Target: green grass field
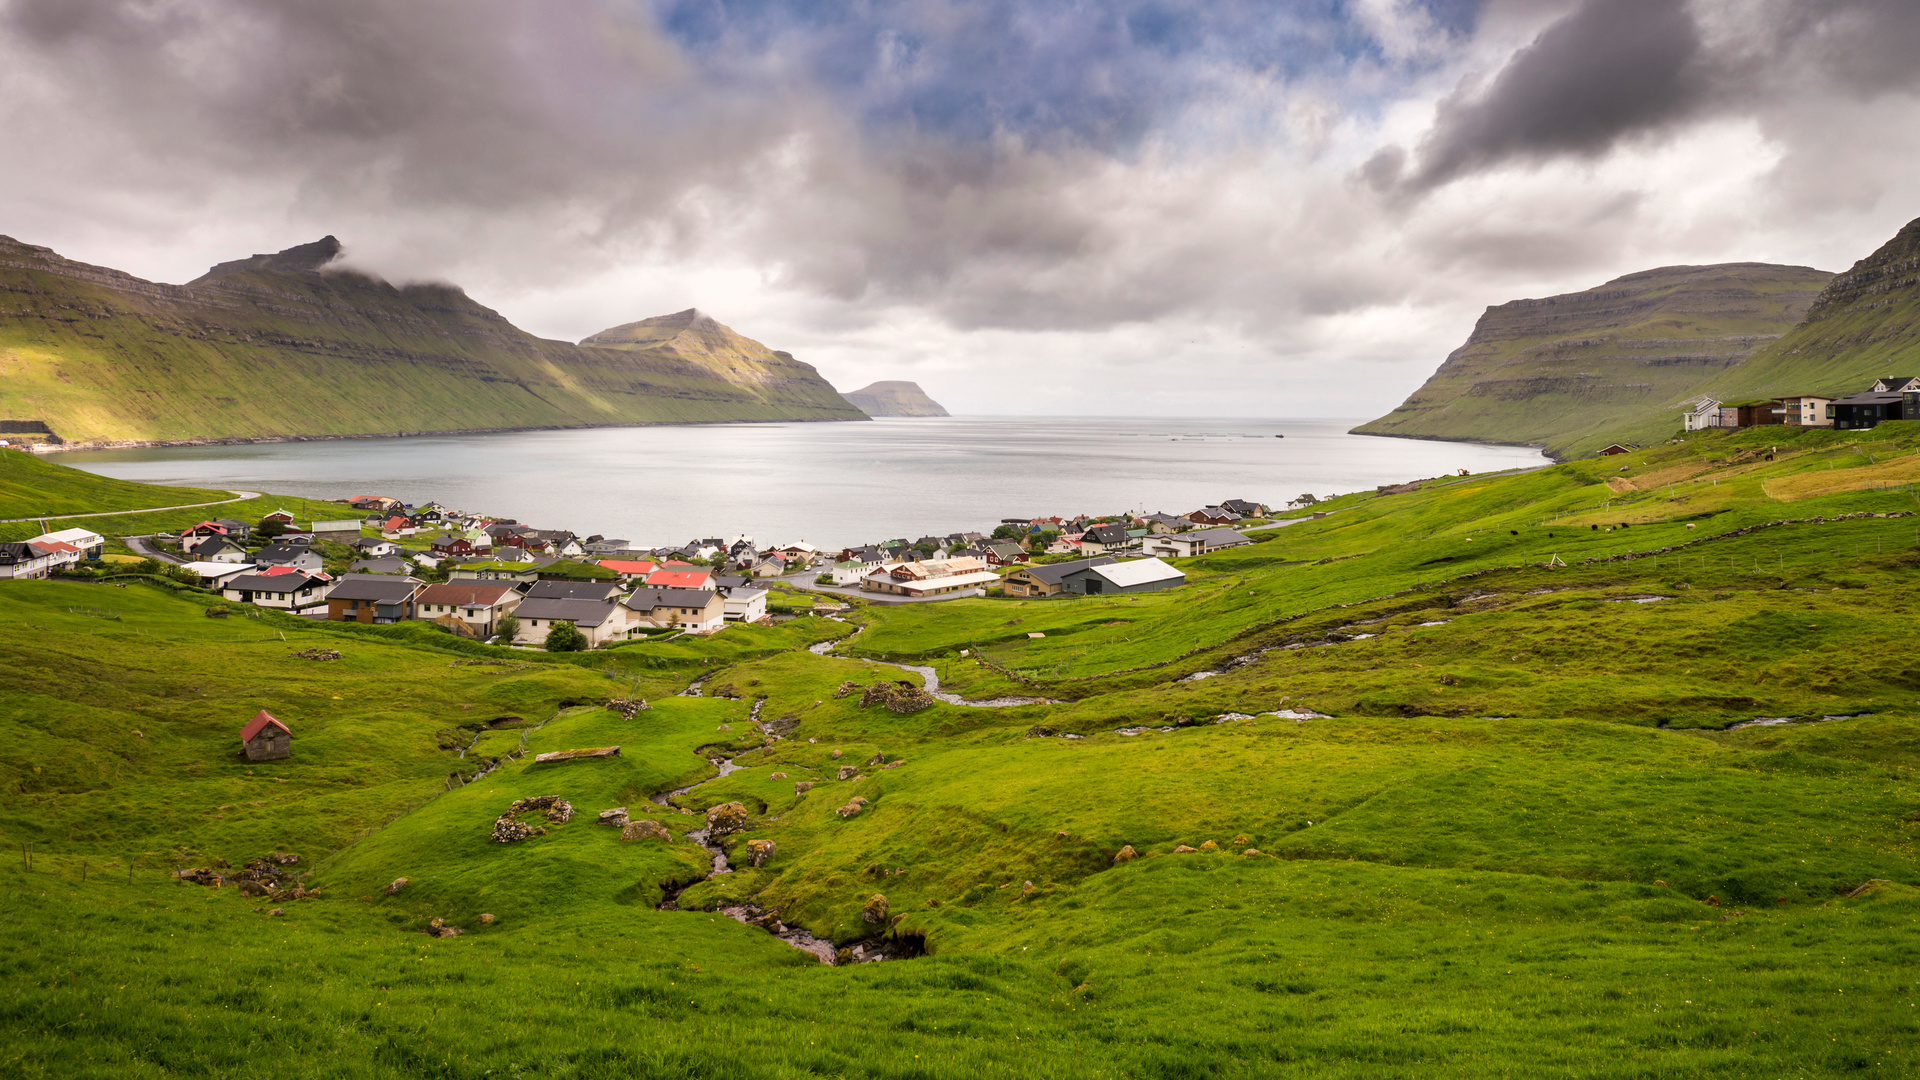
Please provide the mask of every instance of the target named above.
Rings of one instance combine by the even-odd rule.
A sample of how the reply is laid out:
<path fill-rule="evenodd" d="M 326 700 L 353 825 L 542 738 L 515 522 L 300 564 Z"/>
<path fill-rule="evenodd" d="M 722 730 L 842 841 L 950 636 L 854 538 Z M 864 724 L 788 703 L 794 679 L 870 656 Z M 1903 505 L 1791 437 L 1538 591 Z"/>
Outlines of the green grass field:
<path fill-rule="evenodd" d="M 0 866 L 0 1074 L 12 1076 L 645 1077 L 1894 1076 L 1912 1068 L 1920 1022 L 1920 662 L 1909 659 L 1919 535 L 1914 497 L 1896 480 L 1920 439 L 1897 424 L 1863 436 L 1803 435 L 1767 459 L 1758 436 L 1723 432 L 1625 458 L 1338 499 L 1328 517 L 1195 561 L 1186 589 L 1141 597 L 903 605 L 554 657 L 468 644 L 423 627 L 322 627 L 285 617 L 209 619 L 194 592 L 80 583 L 0 583 L 0 825 L 11 859 Z M 864 710 L 844 685 L 916 680 L 885 660 L 925 660 L 964 696 L 1042 695 L 1056 704 Z M 314 898 L 270 900 L 173 881 L 175 867 L 241 863 L 271 851 L 297 854 Z M 717 909 L 747 903 L 843 947 L 889 934 L 925 956 L 830 967 Z M 575 817 L 519 844 L 489 842 L 495 816 L 533 794 L 569 798 Z M 247 764 L 234 733 L 260 707 L 294 727 L 290 760 Z M 744 805 L 748 827 L 721 840 L 734 871 L 702 880 L 709 854 L 687 838 L 711 806 Z M 626 841 L 593 819 L 615 805 L 666 825 L 673 839 Z M 541 765 L 539 752 L 611 745 L 620 757 Z M 602 705 L 631 694 L 651 703 L 629 720 Z M 338 662 L 295 658 L 313 645 L 341 650 Z M 434 918 L 464 933 L 427 937 Z"/>

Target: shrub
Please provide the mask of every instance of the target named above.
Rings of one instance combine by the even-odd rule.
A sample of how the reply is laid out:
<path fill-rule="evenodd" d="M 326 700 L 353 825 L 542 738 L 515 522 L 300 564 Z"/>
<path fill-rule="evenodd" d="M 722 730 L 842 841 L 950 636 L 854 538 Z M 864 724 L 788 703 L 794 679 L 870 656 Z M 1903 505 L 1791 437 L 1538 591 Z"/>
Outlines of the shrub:
<path fill-rule="evenodd" d="M 588 650 L 587 638 L 580 632 L 575 624 L 569 621 L 559 621 L 553 627 L 545 639 L 545 649 L 550 652 L 576 652 Z"/>

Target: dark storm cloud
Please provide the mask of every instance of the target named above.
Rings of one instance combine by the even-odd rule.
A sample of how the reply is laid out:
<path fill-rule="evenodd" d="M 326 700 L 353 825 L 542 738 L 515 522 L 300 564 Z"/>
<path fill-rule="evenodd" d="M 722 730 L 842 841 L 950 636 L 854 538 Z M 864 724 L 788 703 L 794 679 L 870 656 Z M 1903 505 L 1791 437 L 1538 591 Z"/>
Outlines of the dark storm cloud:
<path fill-rule="evenodd" d="M 1511 57 L 1483 86 L 1468 82 L 1438 104 L 1434 123 L 1412 157 L 1401 147 L 1385 147 L 1363 166 L 1359 175 L 1376 188 L 1418 192 L 1505 163 L 1601 157 L 1623 142 L 1664 135 L 1691 121 L 1722 115 L 1759 115 L 1793 97 L 1825 92 L 1857 98 L 1920 86 L 1920 5 L 1910 0 L 1693 0 L 1582 0 Z"/>

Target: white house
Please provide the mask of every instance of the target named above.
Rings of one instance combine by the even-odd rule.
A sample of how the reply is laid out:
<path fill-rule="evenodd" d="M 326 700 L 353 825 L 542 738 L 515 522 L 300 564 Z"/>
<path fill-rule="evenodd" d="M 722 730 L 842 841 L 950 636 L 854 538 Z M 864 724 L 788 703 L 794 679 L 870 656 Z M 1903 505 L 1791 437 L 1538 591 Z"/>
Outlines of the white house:
<path fill-rule="evenodd" d="M 1688 432 L 1721 426 L 1720 413 L 1722 404 L 1719 400 L 1704 396 L 1682 413 L 1683 429 Z"/>
<path fill-rule="evenodd" d="M 723 599 L 724 620 L 752 623 L 764 618 L 767 613 L 766 605 L 767 591 L 742 587 L 736 587 L 727 591 Z"/>
<path fill-rule="evenodd" d="M 1190 557 L 1221 549 L 1247 545 L 1253 542 L 1248 537 L 1234 530 L 1225 528 L 1211 528 L 1176 534 L 1150 536 L 1146 542 L 1145 554 L 1158 557 Z"/>
<path fill-rule="evenodd" d="M 519 625 L 515 638 L 517 644 L 542 645 L 557 623 L 570 621 L 587 640 L 589 648 L 597 648 L 609 641 L 625 637 L 634 620 L 632 610 L 621 604 L 593 599 L 528 597 L 520 602 L 514 613 Z"/>
<path fill-rule="evenodd" d="M 97 559 L 101 556 L 105 542 L 104 537 L 97 533 L 81 528 L 73 528 L 44 534 L 34 538 L 29 542 L 42 543 L 62 543 L 70 545 L 80 550 L 83 559 Z"/>
<path fill-rule="evenodd" d="M 227 600 L 296 613 L 301 613 L 317 608 L 324 611 L 327 597 L 336 583 L 324 573 L 311 575 L 295 569 L 285 569 L 284 572 L 245 574 L 233 577 L 222 584 L 222 594 Z"/>
<path fill-rule="evenodd" d="M 184 564 L 181 569 L 199 576 L 202 587 L 221 588 L 228 581 L 238 576 L 256 573 L 258 568 L 253 564 L 218 561 L 197 561 Z"/>
<path fill-rule="evenodd" d="M 830 572 L 832 584 L 836 586 L 856 586 L 869 569 L 868 565 L 857 560 L 849 560 L 834 564 Z"/>

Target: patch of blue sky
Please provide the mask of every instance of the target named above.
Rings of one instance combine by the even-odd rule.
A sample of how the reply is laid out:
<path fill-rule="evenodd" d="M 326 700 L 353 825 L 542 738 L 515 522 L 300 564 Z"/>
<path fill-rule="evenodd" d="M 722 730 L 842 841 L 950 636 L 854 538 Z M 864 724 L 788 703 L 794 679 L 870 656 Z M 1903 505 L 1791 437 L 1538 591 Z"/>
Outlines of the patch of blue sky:
<path fill-rule="evenodd" d="M 1171 125 L 1185 123 L 1234 83 L 1252 77 L 1282 84 L 1303 80 L 1333 83 L 1356 63 L 1381 64 L 1380 51 L 1348 0 L 1126 0 L 1104 3 L 1081 0 L 841 0 L 654 0 L 658 23 L 712 76 L 733 79 L 800 76 L 843 104 L 877 140 L 932 137 L 965 145 L 1010 134 L 1037 145 L 1065 140 L 1121 155 Z M 1470 29 L 1480 0 L 1424 0 L 1438 30 L 1452 34 Z"/>

